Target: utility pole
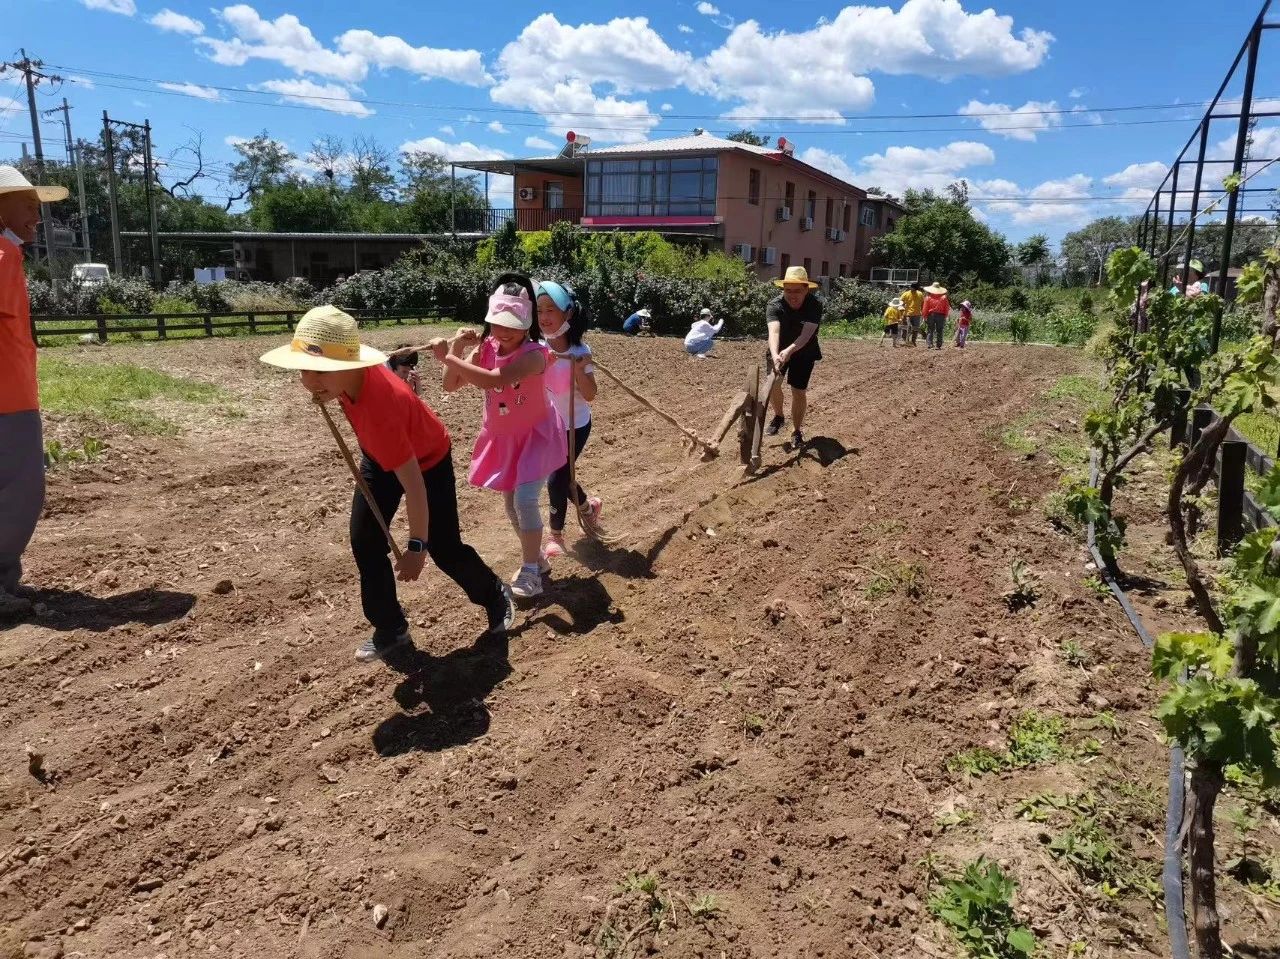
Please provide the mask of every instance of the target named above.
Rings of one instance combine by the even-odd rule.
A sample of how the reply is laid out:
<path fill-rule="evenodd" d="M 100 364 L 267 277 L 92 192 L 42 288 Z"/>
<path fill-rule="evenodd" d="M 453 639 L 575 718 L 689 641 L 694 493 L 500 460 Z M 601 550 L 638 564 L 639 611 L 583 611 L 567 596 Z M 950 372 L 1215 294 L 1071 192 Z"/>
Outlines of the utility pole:
<path fill-rule="evenodd" d="M 38 172 L 37 179 L 42 183 L 44 178 L 44 156 L 39 124 L 39 116 L 35 99 L 35 87 L 37 78 L 46 79 L 37 69 L 41 64 L 30 59 L 22 48 L 22 60 L 15 63 L 6 64 L 24 73 L 35 157 Z M 41 220 L 43 228 L 46 264 L 52 269 L 53 261 L 53 230 L 48 203 L 41 203 L 40 208 Z"/>
<path fill-rule="evenodd" d="M 80 217 L 80 233 L 83 262 L 90 262 L 91 256 L 87 208 L 83 165 L 80 159 L 79 152 L 73 137 L 70 118 L 70 105 L 64 96 L 61 107 L 45 111 L 46 115 L 62 112 L 66 144 L 67 162 L 76 170 Z"/>
<path fill-rule="evenodd" d="M 153 170 L 151 128 L 148 120 L 144 120 L 144 149 L 145 193 L 148 210 L 150 239 L 152 275 L 152 285 L 157 288 L 162 284 L 156 210 L 153 193 L 154 168 Z"/>
<path fill-rule="evenodd" d="M 103 120 L 104 142 L 108 181 L 109 203 L 114 271 L 117 276 L 123 276 L 121 244 L 115 162 L 112 123 L 106 110 L 103 111 Z"/>

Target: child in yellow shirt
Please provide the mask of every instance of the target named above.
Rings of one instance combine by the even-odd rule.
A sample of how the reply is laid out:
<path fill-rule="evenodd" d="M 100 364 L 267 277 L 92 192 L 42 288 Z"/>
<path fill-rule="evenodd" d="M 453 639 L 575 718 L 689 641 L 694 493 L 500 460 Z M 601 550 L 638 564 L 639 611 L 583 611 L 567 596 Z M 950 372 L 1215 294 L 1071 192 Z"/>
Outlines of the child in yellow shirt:
<path fill-rule="evenodd" d="M 894 298 L 887 306 L 883 316 L 884 324 L 884 332 L 882 339 L 886 336 L 891 336 L 893 347 L 899 346 L 899 336 L 902 323 L 906 315 L 905 306 L 901 298 Z"/>

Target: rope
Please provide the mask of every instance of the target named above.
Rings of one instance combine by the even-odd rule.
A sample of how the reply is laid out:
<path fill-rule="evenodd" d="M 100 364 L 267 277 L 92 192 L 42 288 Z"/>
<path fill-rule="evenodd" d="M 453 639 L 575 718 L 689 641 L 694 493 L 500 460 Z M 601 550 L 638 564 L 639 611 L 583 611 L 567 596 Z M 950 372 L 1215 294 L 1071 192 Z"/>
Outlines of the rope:
<path fill-rule="evenodd" d="M 390 531 L 387 523 L 367 484 L 360 471 L 346 442 L 342 436 L 325 404 L 317 402 L 318 407 L 339 447 L 351 473 L 385 536 L 397 563 L 402 559 L 402 553 Z"/>

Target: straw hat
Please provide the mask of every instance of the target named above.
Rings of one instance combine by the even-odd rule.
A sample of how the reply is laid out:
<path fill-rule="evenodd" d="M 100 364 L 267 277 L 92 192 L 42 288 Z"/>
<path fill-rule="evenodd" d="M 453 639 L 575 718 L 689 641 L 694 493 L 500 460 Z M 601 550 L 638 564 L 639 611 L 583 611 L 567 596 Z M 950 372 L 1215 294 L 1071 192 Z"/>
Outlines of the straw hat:
<path fill-rule="evenodd" d="M 945 288 L 935 283 L 929 286 L 924 288 L 924 292 L 935 295 L 944 295 L 949 291 Z"/>
<path fill-rule="evenodd" d="M 779 287 L 784 287 L 788 285 L 804 285 L 811 289 L 817 288 L 818 284 L 810 280 L 806 269 L 802 266 L 792 266 L 787 269 L 783 278 L 772 282 Z"/>
<path fill-rule="evenodd" d="M 700 317 L 709 317 L 713 315 L 712 310 L 705 307 L 700 310 Z"/>
<path fill-rule="evenodd" d="M 637 311 L 637 315 L 638 315 L 647 319 L 651 318 L 651 312 L 649 309 L 645 308 Z"/>
<path fill-rule="evenodd" d="M 0 165 L 0 195 L 12 193 L 27 192 L 33 192 L 40 202 L 54 202 L 65 199 L 70 195 L 67 188 L 60 186 L 34 186 L 21 172 L 11 165 Z"/>
<path fill-rule="evenodd" d="M 357 369 L 379 365 L 387 361 L 387 355 L 369 346 L 360 343 L 356 321 L 348 314 L 333 305 L 322 305 L 309 310 L 299 321 L 290 344 L 273 349 L 260 357 L 261 362 L 284 369 L 328 372 Z"/>
<path fill-rule="evenodd" d="M 905 305 L 901 298 L 895 298 L 890 301 L 889 306 L 895 309 L 903 309 Z"/>

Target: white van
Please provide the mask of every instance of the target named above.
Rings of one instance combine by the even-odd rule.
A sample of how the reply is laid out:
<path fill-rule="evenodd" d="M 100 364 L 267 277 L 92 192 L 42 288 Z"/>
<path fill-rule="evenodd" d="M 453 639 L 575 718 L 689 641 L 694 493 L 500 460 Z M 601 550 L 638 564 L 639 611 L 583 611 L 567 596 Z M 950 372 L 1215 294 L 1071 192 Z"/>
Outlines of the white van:
<path fill-rule="evenodd" d="M 110 277 L 108 265 L 96 263 L 85 263 L 72 265 L 71 279 L 84 287 L 94 287 L 103 285 Z"/>

